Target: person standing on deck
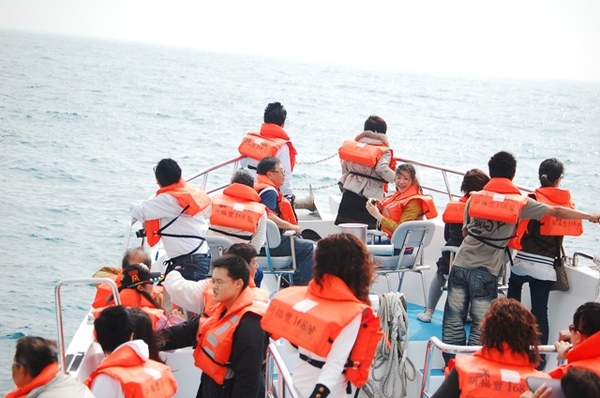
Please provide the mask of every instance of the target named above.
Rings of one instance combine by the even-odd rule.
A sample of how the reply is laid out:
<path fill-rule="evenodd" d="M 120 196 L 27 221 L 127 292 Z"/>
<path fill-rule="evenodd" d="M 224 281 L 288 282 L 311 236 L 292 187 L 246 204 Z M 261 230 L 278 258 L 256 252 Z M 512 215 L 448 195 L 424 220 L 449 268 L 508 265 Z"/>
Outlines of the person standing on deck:
<path fill-rule="evenodd" d="M 287 112 L 282 104 L 278 102 L 274 102 L 268 104 L 264 112 L 263 123 L 258 133 L 254 132 L 248 133 L 244 138 L 238 149 L 240 153 L 248 158 L 247 163 L 247 167 L 252 170 L 256 170 L 259 162 L 265 157 L 276 157 L 280 162 L 285 172 L 284 180 L 281 187 L 281 191 L 285 197 L 293 203 L 294 195 L 292 184 L 292 175 L 295 165 L 297 152 L 284 128 L 287 115 Z"/>
<path fill-rule="evenodd" d="M 335 224 L 356 222 L 367 224 L 369 229 L 376 229 L 377 221 L 367 210 L 366 206 L 368 198 L 383 199 L 387 188 L 387 184 L 395 181 L 395 160 L 386 135 L 387 125 L 383 118 L 372 114 L 364 123 L 364 131 L 352 140 L 345 140 L 339 151 L 342 170 L 342 175 L 338 183 L 342 192 L 342 197 L 339 206 Z"/>
<path fill-rule="evenodd" d="M 578 236 L 583 233 L 582 220 L 561 220 L 546 216 L 539 220 L 528 220 L 519 225 L 518 230 L 525 229 L 519 236 L 521 246 L 515 256 L 508 285 L 507 296 L 521 301 L 521 292 L 523 284 L 529 283 L 531 302 L 531 311 L 536 317 L 541 334 L 541 344 L 547 344 L 549 336 L 548 307 L 549 292 L 552 284 L 556 279 L 555 262 L 562 261 L 561 248 L 564 235 Z M 541 186 L 528 196 L 540 202 L 574 208 L 569 190 L 558 188 L 564 174 L 564 168 L 562 163 L 554 158 L 544 160 L 540 165 L 538 173 Z M 545 356 L 542 356 L 541 370 L 545 367 Z"/>
<path fill-rule="evenodd" d="M 143 222 L 147 241 L 152 247 L 162 239 L 164 249 L 169 258 L 167 272 L 178 266 L 183 266 L 186 272 L 182 274 L 186 279 L 195 280 L 205 279 L 208 275 L 210 262 L 209 249 L 205 239 L 209 224 L 211 205 L 210 199 L 202 189 L 188 184 L 181 177 L 181 169 L 176 161 L 167 158 L 160 161 L 154 169 L 156 180 L 160 188 L 153 198 L 130 205 L 130 212 L 133 219 Z"/>
<path fill-rule="evenodd" d="M 443 343 L 462 345 L 467 344 L 465 326 L 469 304 L 472 321 L 468 345 L 478 345 L 480 337 L 480 324 L 491 303 L 497 296 L 498 278 L 504 273 L 504 266 L 509 260 L 506 256 L 508 242 L 513 238 L 518 222 L 525 219 L 540 220 L 544 215 L 565 219 L 586 219 L 597 224 L 600 220 L 600 213 L 591 214 L 564 207 L 547 205 L 521 195 L 519 190 L 512 182 L 515 175 L 517 161 L 511 153 L 501 151 L 492 156 L 488 163 L 490 180 L 480 192 L 472 192 L 466 206 L 463 233 L 464 239 L 456 255 L 449 277 L 448 294 L 443 316 Z M 447 361 L 451 356 L 445 355 Z"/>

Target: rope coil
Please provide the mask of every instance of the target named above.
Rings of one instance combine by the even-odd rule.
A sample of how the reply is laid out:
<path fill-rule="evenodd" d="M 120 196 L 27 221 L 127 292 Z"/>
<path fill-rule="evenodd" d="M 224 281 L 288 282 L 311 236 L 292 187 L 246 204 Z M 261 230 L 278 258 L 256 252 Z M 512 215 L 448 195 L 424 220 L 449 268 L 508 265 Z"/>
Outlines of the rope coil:
<path fill-rule="evenodd" d="M 366 398 L 398 398 L 407 396 L 407 382 L 415 380 L 416 376 L 416 369 L 413 363 L 407 357 L 407 348 L 409 340 L 408 329 L 408 316 L 405 306 L 404 294 L 397 292 L 383 293 L 379 297 L 380 302 L 378 314 L 385 337 L 379 344 L 373 364 L 369 381 L 361 389 L 359 397 Z M 412 377 L 407 374 L 407 366 L 412 367 Z M 398 391 L 398 382 L 400 382 L 400 391 Z M 387 340 L 392 346 L 388 348 Z"/>

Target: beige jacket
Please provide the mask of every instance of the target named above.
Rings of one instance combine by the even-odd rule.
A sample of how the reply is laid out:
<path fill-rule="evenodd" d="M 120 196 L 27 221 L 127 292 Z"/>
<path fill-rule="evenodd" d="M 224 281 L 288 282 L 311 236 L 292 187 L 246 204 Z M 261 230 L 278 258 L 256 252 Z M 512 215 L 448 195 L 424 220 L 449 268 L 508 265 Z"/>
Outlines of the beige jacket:
<path fill-rule="evenodd" d="M 391 159 L 391 151 L 387 150 L 382 156 L 374 168 L 364 165 L 349 161 L 341 160 L 342 171 L 342 175 L 339 182 L 342 191 L 348 190 L 368 198 L 374 198 L 381 199 L 384 197 L 383 182 L 375 179 L 381 179 L 389 182 L 393 182 L 395 178 L 395 170 L 392 170 L 389 166 Z M 389 147 L 388 139 L 386 135 L 370 131 L 364 131 L 355 138 L 356 141 L 367 143 L 382 143 Z M 353 172 L 365 175 L 373 176 L 373 178 L 364 177 L 360 175 L 352 174 Z"/>

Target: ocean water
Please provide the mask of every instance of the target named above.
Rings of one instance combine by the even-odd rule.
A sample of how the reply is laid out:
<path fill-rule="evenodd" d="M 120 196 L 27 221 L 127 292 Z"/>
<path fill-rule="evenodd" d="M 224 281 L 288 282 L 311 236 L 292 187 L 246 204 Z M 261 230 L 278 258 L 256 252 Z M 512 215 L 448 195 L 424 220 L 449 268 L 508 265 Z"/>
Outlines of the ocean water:
<path fill-rule="evenodd" d="M 0 256 L 4 279 L 0 293 L 0 395 L 12 388 L 10 370 L 16 339 L 26 334 L 57 338 L 53 289 L 60 279 L 91 276 L 100 266 L 119 264 L 130 202 L 146 198 L 156 189 L 151 168 L 164 156 L 176 159 L 187 175 L 235 156 L 237 146 L 245 132 L 259 128 L 266 103 L 280 100 L 289 112 L 286 126 L 299 152 L 294 184 L 302 197 L 311 183 L 319 200 L 334 192 L 340 171 L 338 158 L 315 163 L 336 153 L 342 140 L 355 137 L 367 116 L 377 113 L 388 121 L 388 136 L 398 156 L 464 171 L 477 166 L 485 170 L 488 158 L 498 150 L 510 150 L 518 159 L 517 184 L 535 187 L 538 166 L 543 159 L 556 156 L 567 166 L 563 186 L 570 189 L 580 210 L 600 211 L 600 179 L 598 165 L 600 150 L 600 83 L 412 75 L 378 69 L 369 70 L 297 63 L 122 42 L 0 31 L 0 220 Z M 87 310 L 94 293 L 93 287 L 64 288 L 63 297 L 67 341 Z M 567 240 L 568 249 L 599 253 L 600 227 L 585 222 L 583 237 Z M 439 185 L 441 177 L 425 172 L 419 176 L 424 184 Z M 451 181 L 458 194 L 459 179 Z"/>

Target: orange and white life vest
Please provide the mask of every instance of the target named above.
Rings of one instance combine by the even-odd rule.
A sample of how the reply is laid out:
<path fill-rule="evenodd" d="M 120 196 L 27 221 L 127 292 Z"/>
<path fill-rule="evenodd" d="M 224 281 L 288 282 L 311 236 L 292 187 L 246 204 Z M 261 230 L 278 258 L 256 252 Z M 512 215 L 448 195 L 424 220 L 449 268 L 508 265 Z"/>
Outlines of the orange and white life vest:
<path fill-rule="evenodd" d="M 243 139 L 238 148 L 240 154 L 259 161 L 266 157 L 275 157 L 280 149 L 283 145 L 288 145 L 290 152 L 290 165 L 292 172 L 295 166 L 295 159 L 297 152 L 284 129 L 276 124 L 272 123 L 263 123 L 259 133 L 255 132 L 248 133 Z"/>
<path fill-rule="evenodd" d="M 211 228 L 225 227 L 234 228 L 253 233 L 257 231 L 257 225 L 260 218 L 265 212 L 265 205 L 260 203 L 260 197 L 253 188 L 239 183 L 234 183 L 224 189 L 223 194 L 214 194 L 212 201 L 212 211 L 210 219 Z"/>
<path fill-rule="evenodd" d="M 572 220 L 562 219 L 545 215 L 540 220 L 540 234 L 548 236 L 580 236 L 583 232 L 582 220 Z M 569 190 L 555 187 L 540 187 L 535 192 L 535 199 L 540 202 L 552 206 L 560 206 L 574 209 L 575 205 L 571 200 L 571 196 Z"/>
<path fill-rule="evenodd" d="M 155 304 L 144 296 L 135 288 L 125 288 L 118 293 L 121 301 L 121 305 L 125 307 L 137 307 L 144 311 L 150 318 L 154 330 L 156 330 L 159 323 L 164 323 L 167 316 L 164 310 L 160 308 L 156 308 Z M 110 300 L 102 306 L 93 308 L 92 314 L 96 319 L 105 308 L 116 305 L 114 300 Z M 109 295 L 107 299 L 111 296 Z"/>
<path fill-rule="evenodd" d="M 212 287 L 212 283 L 209 278 L 208 281 L 203 291 L 204 305 L 204 310 L 201 316 L 200 322 L 203 322 L 207 319 L 215 314 L 218 309 L 220 302 L 214 301 L 214 293 Z M 270 296 L 268 292 L 257 287 L 252 277 L 250 277 L 248 285 L 253 296 L 255 301 L 267 303 L 271 302 L 270 301 Z"/>
<path fill-rule="evenodd" d="M 382 143 L 367 143 L 354 140 L 345 140 L 342 144 L 338 151 L 340 159 L 357 163 L 370 167 L 375 167 L 380 159 L 386 151 L 390 151 L 391 155 L 390 165 L 390 169 L 395 170 L 395 160 L 392 148 Z"/>
<path fill-rule="evenodd" d="M 269 178 L 265 175 L 257 174 L 257 181 L 253 188 L 260 194 L 265 189 L 272 189 L 276 192 L 278 197 L 277 201 L 280 214 L 277 214 L 280 218 L 292 224 L 296 225 L 298 224 L 297 219 L 292 206 L 290 202 L 283 195 L 280 191 Z M 267 211 L 271 211 L 267 207 Z"/>
<path fill-rule="evenodd" d="M 443 213 L 442 218 L 444 223 L 451 224 L 463 224 L 464 220 L 464 213 L 468 196 L 463 196 L 457 201 L 449 201 Z"/>
<path fill-rule="evenodd" d="M 124 346 L 119 348 L 103 360 L 98 367 L 89 377 L 85 383 L 89 388 L 92 384 L 94 379 L 100 374 L 105 374 L 118 381 L 122 387 L 125 397 L 154 398 L 171 398 L 177 393 L 177 384 L 170 367 L 159 362 L 150 359 L 146 360 L 140 358 L 132 347 L 128 346 Z"/>
<path fill-rule="evenodd" d="M 58 362 L 55 362 L 48 365 L 34 378 L 27 384 L 21 387 L 18 387 L 5 395 L 5 398 L 24 398 L 33 390 L 40 387 L 45 385 L 51 381 L 60 371 Z"/>
<path fill-rule="evenodd" d="M 456 355 L 455 360 L 455 368 L 458 374 L 459 388 L 461 392 L 461 397 L 470 398 L 479 398 L 483 397 L 490 398 L 519 398 L 522 393 L 529 390 L 526 381 L 526 377 L 533 376 L 549 378 L 549 376 L 542 372 L 536 370 L 534 365 L 529 362 L 526 354 L 519 355 L 511 352 L 510 349 L 505 349 L 502 355 L 493 349 L 483 349 L 471 355 Z"/>
<path fill-rule="evenodd" d="M 279 291 L 273 298 L 261 322 L 261 326 L 275 339 L 284 338 L 293 344 L 323 357 L 327 356 L 335 340 L 344 327 L 350 323 L 356 316 L 362 313 L 361 325 L 347 364 L 346 373 L 348 380 L 358 387 L 366 383 L 377 346 L 383 335 L 379 324 L 379 320 L 370 307 L 356 298 L 348 286 L 339 278 L 332 275 L 324 275 L 321 287 L 314 280 L 310 281 L 308 287 L 290 287 Z"/>
<path fill-rule="evenodd" d="M 180 206 L 184 209 L 182 212 L 192 217 L 206 208 L 211 204 L 210 198 L 201 188 L 187 184 L 182 178 L 178 183 L 173 184 L 160 188 L 155 195 L 166 193 L 176 198 Z M 161 232 L 160 220 L 155 219 L 153 220 L 146 220 L 144 226 L 147 241 L 150 246 L 154 246 L 160 240 Z"/>
<path fill-rule="evenodd" d="M 409 201 L 419 201 L 424 215 L 429 219 L 437 217 L 438 213 L 433 200 L 431 196 L 421 194 L 416 184 L 412 184 L 404 193 L 397 192 L 385 198 L 382 204 L 382 215 L 396 222 L 400 220 L 405 207 Z M 386 232 L 391 238 L 393 231 L 390 231 L 383 227 L 382 226 L 382 231 Z"/>
<path fill-rule="evenodd" d="M 528 198 L 520 194 L 520 190 L 507 178 L 493 178 L 484 186 L 483 190 L 470 192 L 469 217 L 490 220 L 512 224 L 517 224 L 521 211 L 527 202 Z"/>
<path fill-rule="evenodd" d="M 223 385 L 226 379 L 231 377 L 231 371 L 228 365 L 232 349 L 234 333 L 242 318 L 247 312 L 251 312 L 261 316 L 265 313 L 268 304 L 254 300 L 254 296 L 247 286 L 242 292 L 233 305 L 220 320 L 218 315 L 224 313 L 225 307 L 222 302 L 215 310 L 215 314 L 209 318 L 204 322 L 199 322 L 198 335 L 198 342 L 193 354 L 195 359 L 195 365 L 199 368 L 219 385 Z"/>

